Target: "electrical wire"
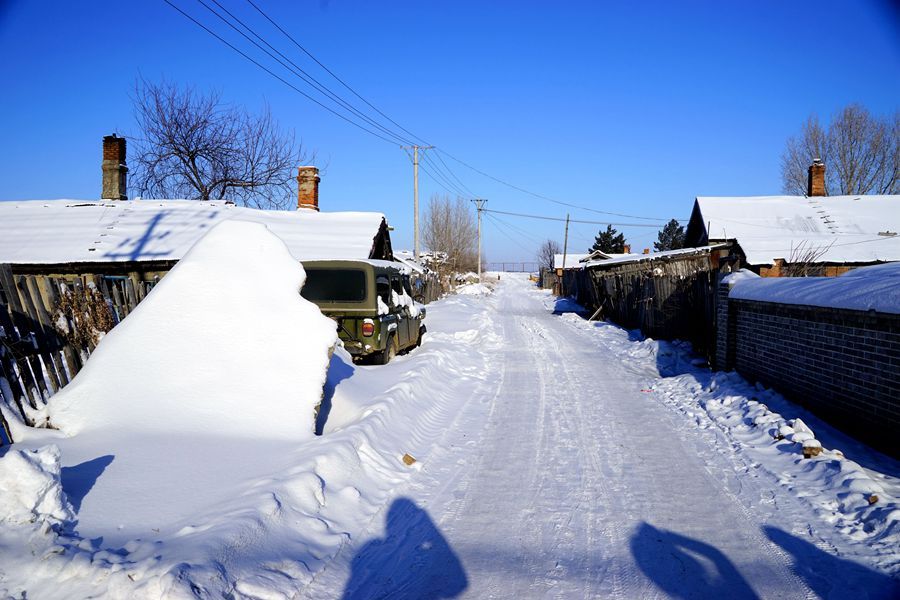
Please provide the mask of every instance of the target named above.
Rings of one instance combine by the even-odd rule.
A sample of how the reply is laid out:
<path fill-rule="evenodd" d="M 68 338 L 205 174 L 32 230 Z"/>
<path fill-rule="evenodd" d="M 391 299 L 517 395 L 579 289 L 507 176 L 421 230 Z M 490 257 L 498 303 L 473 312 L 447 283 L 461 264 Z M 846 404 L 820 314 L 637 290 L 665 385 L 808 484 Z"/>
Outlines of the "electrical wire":
<path fill-rule="evenodd" d="M 239 29 L 231 22 L 220 14 L 203 0 L 196 1 L 224 23 L 290 72 L 312 87 L 320 93 L 387 135 L 393 137 L 400 143 L 412 143 L 409 139 L 399 135 L 385 127 L 357 109 L 349 103 L 326 87 L 311 75 L 273 46 L 216 0 L 210 0 L 235 21 L 279 56 L 277 57 L 263 47 Z M 284 62 L 289 62 L 290 66 Z"/>
<path fill-rule="evenodd" d="M 601 225 L 609 225 L 631 227 L 658 228 L 660 224 L 626 223 L 618 223 L 606 221 L 597 221 L 570 219 L 562 218 L 511 212 L 491 209 L 483 209 L 484 212 L 488 212 L 526 218 L 563 222 L 568 221 L 571 223 L 596 224 Z"/>
<path fill-rule="evenodd" d="M 372 129 L 337 111 L 304 92 L 226 40 L 169 0 L 163 0 L 171 7 L 215 38 L 268 74 L 334 115 L 377 138 L 392 144 L 399 142 L 413 145 L 410 138 L 417 140 L 425 145 L 432 145 L 410 131 L 375 106 L 320 61 L 252 0 L 246 2 L 299 49 L 345 88 L 374 111 L 410 137 L 402 135 L 380 123 L 354 106 L 299 66 L 216 0 L 210 0 L 240 25 L 278 55 L 280 59 L 264 48 L 202 0 L 198 2 L 238 33 L 294 75 L 328 99 L 378 131 Z M 480 175 L 517 191 L 548 202 L 594 213 L 663 223 L 669 220 L 601 210 L 555 199 L 513 184 L 477 168 L 435 145 L 436 155 L 442 166 L 429 158 L 424 160 L 431 166 L 431 172 L 423 168 L 433 180 L 446 190 L 464 197 L 475 197 L 476 195 L 449 166 L 440 155 L 445 156 Z M 628 226 L 643 226 L 636 223 Z M 596 223 L 591 221 L 579 221 L 587 223 Z M 292 67 L 281 60 L 286 60 Z"/>
<path fill-rule="evenodd" d="M 543 200 L 566 206 L 600 214 L 654 221 L 666 222 L 668 219 L 655 218 L 619 213 L 604 211 L 561 201 L 537 193 L 515 185 L 493 176 L 471 165 L 452 155 L 438 147 L 435 148 L 451 159 L 481 175 L 510 188 Z"/>
<path fill-rule="evenodd" d="M 247 60 L 273 77 L 277 79 L 290 88 L 334 115 L 377 138 L 389 143 L 396 146 L 396 142 L 377 133 L 356 122 L 342 114 L 334 110 L 298 88 L 236 47 L 177 6 L 169 0 L 162 0 L 167 4 L 215 38 L 227 46 Z"/>
<path fill-rule="evenodd" d="M 417 140 L 423 145 L 432 145 L 408 130 L 392 119 L 354 90 L 351 86 L 329 69 L 295 39 L 251 0 L 246 1 L 284 35 L 296 46 L 331 76 L 363 102 L 397 127 Z"/>

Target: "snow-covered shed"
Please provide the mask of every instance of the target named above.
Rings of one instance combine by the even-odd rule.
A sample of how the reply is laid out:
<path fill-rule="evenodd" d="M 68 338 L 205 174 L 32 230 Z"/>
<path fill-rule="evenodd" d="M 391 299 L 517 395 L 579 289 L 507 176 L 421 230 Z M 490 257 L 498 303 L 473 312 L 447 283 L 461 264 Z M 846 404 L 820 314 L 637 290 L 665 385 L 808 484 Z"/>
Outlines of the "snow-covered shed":
<path fill-rule="evenodd" d="M 836 275 L 856 267 L 900 260 L 900 195 L 856 195 L 852 196 L 761 196 L 739 197 L 697 197 L 686 232 L 686 246 L 700 246 L 734 240 L 745 264 L 763 276 L 778 276 L 788 274 L 801 265 L 807 275 Z"/>

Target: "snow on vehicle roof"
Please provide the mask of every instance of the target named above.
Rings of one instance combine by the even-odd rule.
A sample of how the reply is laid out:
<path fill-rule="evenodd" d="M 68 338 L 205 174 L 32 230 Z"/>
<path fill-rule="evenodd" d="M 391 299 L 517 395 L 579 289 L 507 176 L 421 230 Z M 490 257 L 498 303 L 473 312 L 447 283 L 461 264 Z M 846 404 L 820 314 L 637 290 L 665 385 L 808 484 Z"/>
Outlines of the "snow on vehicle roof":
<path fill-rule="evenodd" d="M 900 200 L 900 195 L 858 195 L 821 197 L 787 196 L 723 197 L 697 197 L 695 207 L 711 242 L 736 238 L 750 265 L 771 264 L 778 258 L 787 260 L 808 250 L 823 252 L 814 262 L 845 263 L 863 263 L 900 260 Z"/>
<path fill-rule="evenodd" d="M 814 306 L 900 314 L 900 263 L 889 263 L 851 270 L 837 277 L 754 278 L 739 279 L 729 293 L 729 298 Z"/>
<path fill-rule="evenodd" d="M 178 260 L 207 232 L 218 223 L 232 219 L 261 223 L 284 242 L 296 260 L 368 258 L 384 217 L 381 213 L 361 212 L 269 211 L 236 206 L 224 201 L 168 200 L 102 201 L 56 200 L 30 200 L 26 201 L 0 201 L 0 263 L 25 264 L 54 264 L 74 262 L 106 262 Z"/>

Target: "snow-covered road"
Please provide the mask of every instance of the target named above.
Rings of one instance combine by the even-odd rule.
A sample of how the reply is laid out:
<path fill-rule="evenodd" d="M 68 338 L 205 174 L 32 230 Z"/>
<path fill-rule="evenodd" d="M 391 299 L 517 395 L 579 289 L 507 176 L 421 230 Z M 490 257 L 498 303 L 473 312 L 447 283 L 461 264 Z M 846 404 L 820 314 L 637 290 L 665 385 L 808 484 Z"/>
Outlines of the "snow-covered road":
<path fill-rule="evenodd" d="M 443 441 L 448 451 L 436 453 L 386 516 L 369 535 L 385 537 L 357 552 L 351 565 L 332 564 L 332 572 L 306 590 L 305 598 L 322 597 L 342 589 L 348 598 L 428 597 L 515 598 L 720 598 L 891 597 L 897 583 L 874 571 L 827 554 L 792 533 L 798 523 L 810 534 L 817 519 L 810 508 L 787 493 L 776 493 L 766 481 L 701 441 L 697 424 L 663 404 L 648 386 L 659 373 L 642 371 L 588 327 L 579 327 L 549 310 L 548 296 L 513 278 L 498 286 L 494 295 L 484 300 L 489 306 L 484 326 L 498 342 L 481 346 L 498 375 L 479 397 L 472 398 Z"/>
<path fill-rule="evenodd" d="M 105 338 L 74 386 L 40 410 L 56 414 L 63 407 L 92 430 L 16 428 L 17 442 L 0 457 L 0 598 L 106 598 L 363 599 L 502 598 L 900 598 L 900 464 L 853 441 L 773 392 L 698 365 L 684 344 L 644 340 L 609 323 L 587 321 L 522 277 L 504 276 L 491 293 L 478 284 L 428 306 L 428 331 L 422 347 L 383 366 L 354 365 L 343 348 L 332 355 L 318 420 L 323 436 L 287 418 L 314 418 L 298 401 L 295 382 L 326 373 L 293 358 L 311 347 L 310 340 L 284 329 L 287 313 L 300 301 L 292 284 L 239 303 L 268 328 L 195 327 L 184 342 L 266 348 L 277 333 L 285 338 L 257 363 L 224 359 L 175 368 L 168 336 L 134 336 L 155 330 L 180 310 L 161 310 L 178 280 L 172 273 L 125 322 Z M 147 366 L 158 360 L 163 367 L 134 390 L 115 383 L 129 369 L 104 364 L 103 355 Z M 814 459 L 803 459 L 800 451 L 814 434 L 826 449 Z M 271 295 L 285 301 L 284 310 L 260 311 Z M 111 407 L 90 408 L 98 393 L 109 398 Z M 207 311 L 208 300 L 201 296 L 190 308 Z M 318 383 L 304 397 L 318 401 Z M 267 393 L 256 387 L 263 377 L 270 383 Z"/>

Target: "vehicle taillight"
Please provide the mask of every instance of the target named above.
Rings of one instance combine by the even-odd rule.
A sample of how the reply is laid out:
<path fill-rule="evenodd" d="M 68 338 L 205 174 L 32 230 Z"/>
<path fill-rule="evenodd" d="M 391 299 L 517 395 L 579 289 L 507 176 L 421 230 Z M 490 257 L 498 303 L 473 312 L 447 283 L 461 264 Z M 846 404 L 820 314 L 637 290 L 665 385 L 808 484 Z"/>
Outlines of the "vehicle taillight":
<path fill-rule="evenodd" d="M 363 336 L 368 337 L 373 336 L 375 328 L 374 323 L 370 322 L 364 322 L 361 329 Z"/>

